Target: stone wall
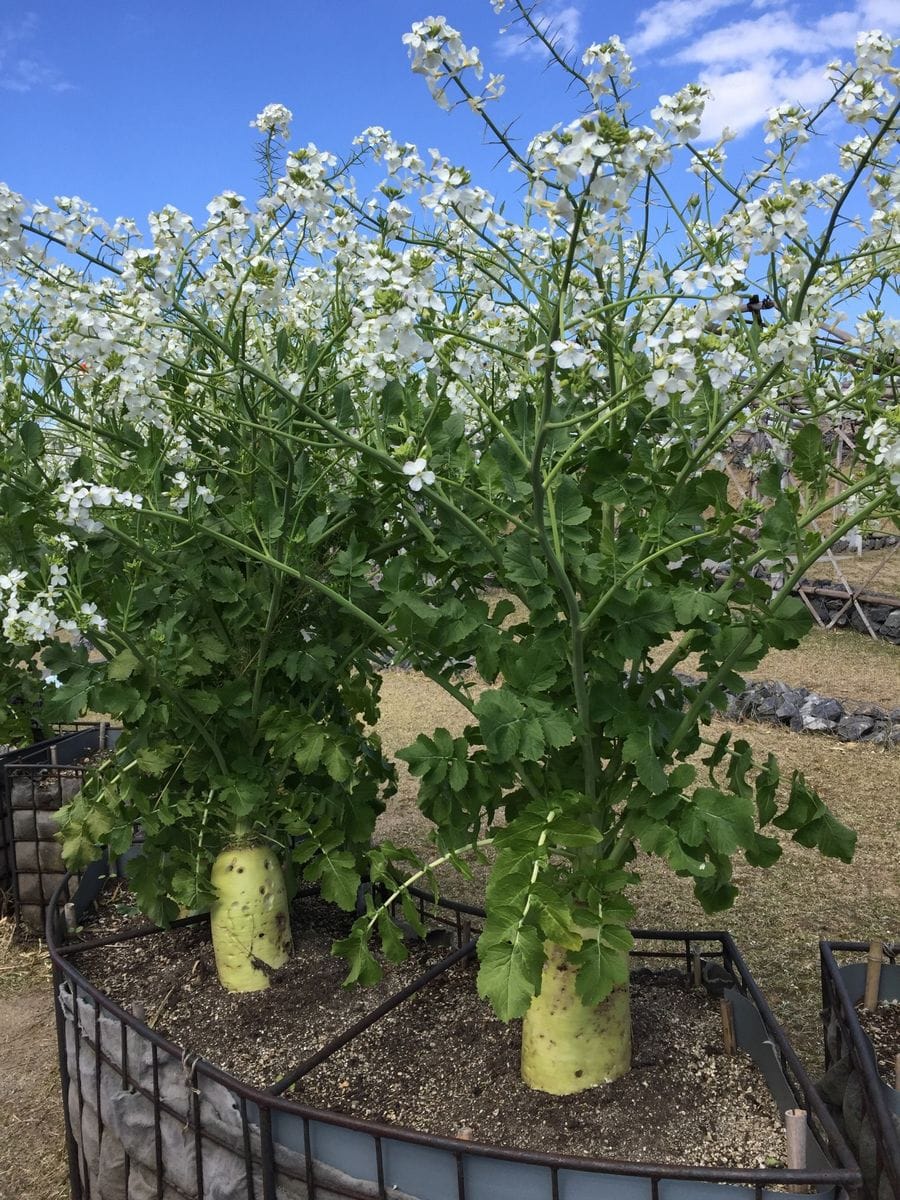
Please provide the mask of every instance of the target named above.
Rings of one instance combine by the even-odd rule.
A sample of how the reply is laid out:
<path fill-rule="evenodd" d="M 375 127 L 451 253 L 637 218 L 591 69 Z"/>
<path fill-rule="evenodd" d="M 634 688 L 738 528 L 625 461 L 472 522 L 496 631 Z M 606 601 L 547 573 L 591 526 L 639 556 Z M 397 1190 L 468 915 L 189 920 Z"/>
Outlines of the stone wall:
<path fill-rule="evenodd" d="M 790 686 L 776 681 L 754 682 L 730 703 L 726 716 L 737 720 L 750 719 L 777 724 L 795 732 L 828 733 L 843 741 L 856 741 L 888 746 L 900 746 L 900 707 L 887 709 L 871 704 L 845 704 L 836 699 L 822 696 L 808 688 Z"/>

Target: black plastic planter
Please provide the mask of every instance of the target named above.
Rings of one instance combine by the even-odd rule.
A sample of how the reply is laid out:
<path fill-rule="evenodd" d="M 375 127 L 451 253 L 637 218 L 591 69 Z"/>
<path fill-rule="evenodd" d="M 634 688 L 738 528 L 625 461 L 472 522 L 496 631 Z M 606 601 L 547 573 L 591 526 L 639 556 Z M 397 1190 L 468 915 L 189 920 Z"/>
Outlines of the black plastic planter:
<path fill-rule="evenodd" d="M 823 1014 L 826 1074 L 820 1087 L 848 1141 L 854 1148 L 863 1172 L 866 1194 L 874 1200 L 900 1200 L 900 1092 L 880 1078 L 872 1045 L 860 1024 L 855 1004 L 863 998 L 866 980 L 868 944 L 857 942 L 821 942 L 820 947 L 823 994 Z M 900 946 L 885 947 L 887 961 L 881 966 L 878 1000 L 900 1001 Z M 852 960 L 839 966 L 835 958 L 836 953 Z"/>
<path fill-rule="evenodd" d="M 76 968 L 79 950 L 157 932 L 150 925 L 97 940 L 66 945 L 63 910 L 69 894 L 63 882 L 48 913 L 47 938 L 54 969 L 60 1060 L 72 1194 L 75 1200 L 379 1200 L 709 1200 L 774 1197 L 773 1187 L 808 1185 L 807 1194 L 823 1198 L 858 1197 L 861 1177 L 844 1141 L 777 1024 L 728 934 L 638 932 L 636 957 L 691 966 L 694 951 L 722 965 L 731 975 L 737 1041 L 756 1059 L 780 1108 L 801 1107 L 808 1111 L 807 1170 L 706 1168 L 606 1161 L 499 1148 L 368 1122 L 298 1104 L 285 1095 L 292 1082 L 475 949 L 469 931 L 480 910 L 444 901 L 433 914 L 428 897 L 418 897 L 424 913 L 453 930 L 458 949 L 269 1088 L 254 1088 L 177 1047 L 101 994 Z M 97 864 L 84 875 L 73 900 L 79 921 L 101 889 L 106 871 Z"/>
<path fill-rule="evenodd" d="M 87 768 L 77 764 L 88 754 L 113 747 L 121 731 L 104 723 L 79 723 L 61 728 L 58 736 L 11 753 L 0 760 L 0 825 L 2 829 L 3 851 L 0 872 L 5 865 L 6 887 L 10 893 L 16 922 L 38 932 L 43 931 L 47 906 L 65 871 L 56 834 L 55 812 L 81 789 Z"/>

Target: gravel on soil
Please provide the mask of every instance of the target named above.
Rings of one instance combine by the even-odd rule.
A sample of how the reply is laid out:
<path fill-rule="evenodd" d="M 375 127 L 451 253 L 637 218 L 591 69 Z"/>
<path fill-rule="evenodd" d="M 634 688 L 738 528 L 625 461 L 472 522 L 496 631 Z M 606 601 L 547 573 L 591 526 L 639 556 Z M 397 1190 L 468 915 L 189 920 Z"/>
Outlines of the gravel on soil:
<path fill-rule="evenodd" d="M 303 1077 L 290 1093 L 300 1102 L 372 1120 L 492 1144 L 591 1157 L 715 1166 L 772 1167 L 784 1165 L 784 1134 L 778 1111 L 758 1070 L 748 1055 L 724 1053 L 718 1002 L 703 990 L 690 990 L 679 971 L 636 971 L 632 976 L 633 1068 L 624 1078 L 570 1097 L 553 1097 L 527 1088 L 519 1079 L 520 1026 L 502 1024 L 476 992 L 474 965 L 463 962 L 445 972 Z M 292 920 L 296 954 L 262 993 L 228 995 L 217 982 L 207 924 L 201 923 L 75 953 L 72 963 L 102 991 L 176 1043 L 255 1086 L 269 1086 L 439 960 L 448 950 L 417 943 L 405 964 L 385 964 L 385 978 L 373 988 L 344 990 L 345 963 L 329 955 L 331 941 L 346 934 L 352 918 L 317 898 L 305 897 L 294 902 Z M 87 937 L 106 932 L 102 922 L 83 931 Z M 121 915 L 109 912 L 110 925 L 121 929 Z"/>

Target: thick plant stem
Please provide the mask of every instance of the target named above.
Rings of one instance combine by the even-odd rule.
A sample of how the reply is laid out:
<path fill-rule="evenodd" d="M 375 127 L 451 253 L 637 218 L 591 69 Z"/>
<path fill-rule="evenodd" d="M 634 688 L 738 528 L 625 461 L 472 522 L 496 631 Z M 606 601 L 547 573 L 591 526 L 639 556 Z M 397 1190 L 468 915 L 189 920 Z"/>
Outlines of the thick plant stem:
<path fill-rule="evenodd" d="M 522 1079 L 531 1088 L 555 1095 L 573 1094 L 620 1077 L 629 1070 L 631 1059 L 631 1028 L 628 983 L 616 987 L 606 999 L 596 1006 L 585 1006 L 575 990 L 576 968 L 567 961 L 565 948 L 555 943 L 546 943 L 547 959 L 543 969 L 540 994 L 535 997 L 523 1019 L 521 1069 Z"/>
<path fill-rule="evenodd" d="M 230 992 L 250 992 L 268 989 L 270 972 L 285 963 L 292 950 L 286 889 L 282 870 L 277 857 L 269 847 L 249 844 L 236 844 L 220 852 L 212 867 L 211 880 L 217 894 L 211 909 L 211 932 L 219 981 Z"/>

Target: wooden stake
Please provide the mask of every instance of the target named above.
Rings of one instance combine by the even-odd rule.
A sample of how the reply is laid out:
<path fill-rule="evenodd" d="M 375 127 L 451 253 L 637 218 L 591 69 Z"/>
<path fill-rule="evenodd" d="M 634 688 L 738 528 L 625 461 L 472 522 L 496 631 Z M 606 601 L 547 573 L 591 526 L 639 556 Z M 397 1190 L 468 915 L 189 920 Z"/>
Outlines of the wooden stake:
<path fill-rule="evenodd" d="M 723 996 L 720 1000 L 720 1010 L 725 1053 L 731 1055 L 736 1053 L 737 1046 L 734 1022 L 734 1014 L 732 1002 Z"/>
<path fill-rule="evenodd" d="M 700 988 L 703 982 L 702 975 L 702 959 L 699 952 L 693 951 L 691 957 L 692 970 L 691 979 L 691 983 L 694 988 Z"/>
<path fill-rule="evenodd" d="M 806 1147 L 807 1111 L 802 1109 L 790 1109 L 785 1112 L 786 1152 L 787 1166 L 789 1170 L 804 1170 L 807 1164 L 806 1159 Z M 803 1192 L 807 1190 L 806 1185 L 792 1185 L 790 1190 L 796 1192 Z"/>
<path fill-rule="evenodd" d="M 864 1007 L 868 1012 L 877 1008 L 883 955 L 883 946 L 881 940 L 874 940 L 869 942 L 864 998 Z"/>
<path fill-rule="evenodd" d="M 50 747 L 49 755 L 51 764 L 54 768 L 58 766 L 58 752 L 57 747 L 54 745 Z"/>

